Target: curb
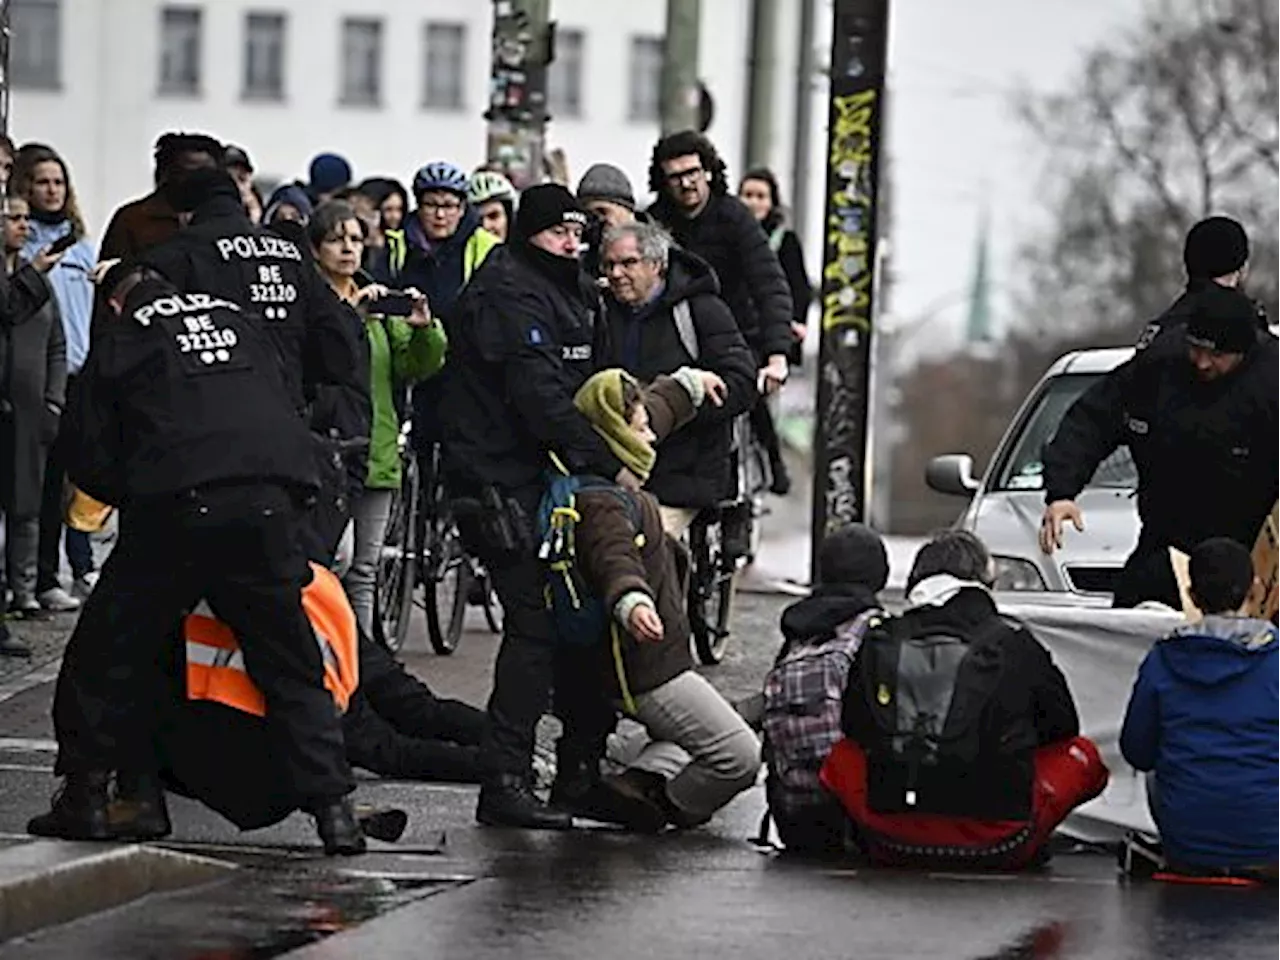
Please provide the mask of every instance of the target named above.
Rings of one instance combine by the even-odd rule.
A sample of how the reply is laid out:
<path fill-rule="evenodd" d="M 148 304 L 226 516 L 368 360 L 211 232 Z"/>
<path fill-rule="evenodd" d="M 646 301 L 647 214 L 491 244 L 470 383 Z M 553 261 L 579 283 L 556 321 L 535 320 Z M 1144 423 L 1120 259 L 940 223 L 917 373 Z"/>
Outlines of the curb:
<path fill-rule="evenodd" d="M 0 942 L 132 902 L 145 896 L 203 884 L 222 879 L 238 867 L 205 857 L 137 845 L 119 846 L 34 839 L 0 850 Z"/>

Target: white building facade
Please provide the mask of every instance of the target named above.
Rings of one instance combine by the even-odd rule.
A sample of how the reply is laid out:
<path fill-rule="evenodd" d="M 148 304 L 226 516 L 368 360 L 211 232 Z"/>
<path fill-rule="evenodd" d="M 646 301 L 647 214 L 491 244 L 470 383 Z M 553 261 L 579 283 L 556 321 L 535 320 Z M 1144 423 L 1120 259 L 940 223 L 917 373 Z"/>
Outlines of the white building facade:
<path fill-rule="evenodd" d="M 270 181 L 303 178 L 311 156 L 329 150 L 347 157 L 358 179 L 381 174 L 407 181 L 427 161 L 445 158 L 470 170 L 484 159 L 493 8 L 486 0 L 20 0 L 11 0 L 12 139 L 50 143 L 66 158 L 91 232 L 99 235 L 114 207 L 151 189 L 151 151 L 158 134 L 170 130 L 204 131 L 248 150 L 260 178 Z M 643 204 L 647 195 L 647 162 L 658 133 L 658 90 L 666 0 L 552 0 L 552 17 L 557 23 L 557 58 L 551 69 L 548 147 L 565 150 L 574 180 L 593 162 L 610 162 L 627 171 Z M 740 175 L 748 65 L 750 4 L 745 0 L 702 0 L 699 74 L 715 99 L 711 135 L 735 178 Z M 789 4 L 782 4 L 778 22 L 773 163 L 783 185 L 790 175 L 797 25 Z M 820 204 L 820 174 L 812 198 Z"/>

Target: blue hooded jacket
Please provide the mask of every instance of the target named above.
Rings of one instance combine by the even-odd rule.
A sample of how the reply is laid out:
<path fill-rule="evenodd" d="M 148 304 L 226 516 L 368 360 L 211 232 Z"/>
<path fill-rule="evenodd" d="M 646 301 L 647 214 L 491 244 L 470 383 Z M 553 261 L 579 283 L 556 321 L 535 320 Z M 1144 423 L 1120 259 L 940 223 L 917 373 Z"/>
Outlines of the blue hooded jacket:
<path fill-rule="evenodd" d="M 1175 864 L 1197 867 L 1224 868 L 1277 863 L 1280 778 L 1278 774 L 1278 646 L 1276 628 L 1266 621 L 1230 616 L 1210 616 L 1198 623 L 1188 624 L 1156 644 L 1142 662 L 1127 710 L 1120 738 L 1121 754 L 1137 770 L 1154 771 L 1156 791 L 1152 812 L 1159 826 L 1166 857 Z"/>

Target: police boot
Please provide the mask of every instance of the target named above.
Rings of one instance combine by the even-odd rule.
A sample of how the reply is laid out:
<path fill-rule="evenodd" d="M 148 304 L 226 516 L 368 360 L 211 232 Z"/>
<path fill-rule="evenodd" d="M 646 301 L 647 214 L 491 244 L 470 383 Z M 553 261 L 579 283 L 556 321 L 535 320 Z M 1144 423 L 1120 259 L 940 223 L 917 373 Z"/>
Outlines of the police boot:
<path fill-rule="evenodd" d="M 553 806 L 577 816 L 605 823 L 628 825 L 633 813 L 620 795 L 605 786 L 599 772 L 599 762 L 560 751 L 557 760 L 557 773 L 551 789 L 550 800 Z"/>
<path fill-rule="evenodd" d="M 345 797 L 318 802 L 310 811 L 316 822 L 316 828 L 323 845 L 326 856 L 352 856 L 366 853 L 366 841 L 355 815 L 351 801 Z"/>
<path fill-rule="evenodd" d="M 120 771 L 117 776 L 117 796 L 109 803 L 108 816 L 110 830 L 114 838 L 139 841 L 163 839 L 172 832 L 163 788 L 157 775 L 150 772 Z"/>
<path fill-rule="evenodd" d="M 27 832 L 35 836 L 57 838 L 68 840 L 112 840 L 108 819 L 108 790 L 109 774 L 103 771 L 68 773 L 62 786 L 54 796 L 50 811 L 32 818 L 27 825 Z"/>
<path fill-rule="evenodd" d="M 572 817 L 569 813 L 546 804 L 534 793 L 526 777 L 516 774 L 504 774 L 482 785 L 476 814 L 477 822 L 489 826 L 553 830 L 567 830 L 573 827 Z"/>

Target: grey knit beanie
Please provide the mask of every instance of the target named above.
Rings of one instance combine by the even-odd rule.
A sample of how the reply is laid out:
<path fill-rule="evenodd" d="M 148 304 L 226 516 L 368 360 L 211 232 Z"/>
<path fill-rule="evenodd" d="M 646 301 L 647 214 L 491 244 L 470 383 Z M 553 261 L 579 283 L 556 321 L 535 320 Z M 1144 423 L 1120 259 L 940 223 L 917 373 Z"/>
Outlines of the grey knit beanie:
<path fill-rule="evenodd" d="M 577 188 L 577 198 L 580 203 L 584 204 L 592 200 L 602 200 L 618 204 L 634 211 L 637 203 L 628 176 L 620 169 L 611 165 L 600 163 L 592 166 L 585 172 Z"/>

